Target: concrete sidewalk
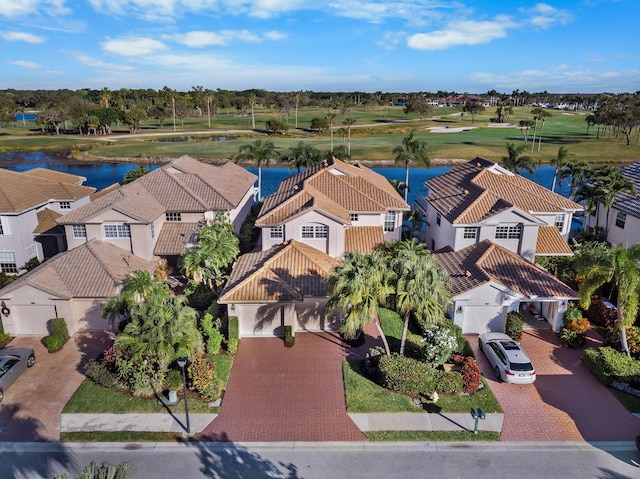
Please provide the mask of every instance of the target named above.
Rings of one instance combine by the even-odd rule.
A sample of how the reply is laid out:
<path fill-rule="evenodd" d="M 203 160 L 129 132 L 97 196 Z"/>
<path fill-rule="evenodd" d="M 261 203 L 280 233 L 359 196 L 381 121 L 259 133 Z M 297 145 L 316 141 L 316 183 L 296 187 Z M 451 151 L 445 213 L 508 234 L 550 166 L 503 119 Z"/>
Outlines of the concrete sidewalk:
<path fill-rule="evenodd" d="M 154 413 L 156 414 L 61 414 L 60 432 L 103 431 L 177 432 L 185 430 L 185 413 L 173 414 Z M 443 414 L 439 413 L 372 413 L 370 414 L 349 414 L 350 418 L 361 431 L 417 430 L 422 431 L 443 431 L 474 430 L 474 421 L 470 414 L 460 413 Z M 487 414 L 485 419 L 479 421 L 479 430 L 501 432 L 504 414 Z M 190 428 L 192 432 L 200 432 L 212 421 L 216 418 L 218 414 L 190 414 Z"/>

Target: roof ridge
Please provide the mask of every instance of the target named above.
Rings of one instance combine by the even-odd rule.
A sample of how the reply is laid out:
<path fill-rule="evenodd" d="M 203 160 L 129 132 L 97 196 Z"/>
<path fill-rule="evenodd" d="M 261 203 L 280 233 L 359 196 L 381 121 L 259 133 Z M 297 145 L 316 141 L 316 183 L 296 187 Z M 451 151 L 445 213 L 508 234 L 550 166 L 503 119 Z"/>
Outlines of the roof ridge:
<path fill-rule="evenodd" d="M 118 278 L 111 274 L 111 272 L 109 269 L 99 257 L 95 249 L 95 240 L 90 240 L 85 244 L 88 250 L 98 263 L 104 272 L 113 280 L 116 286 L 119 282 L 119 278 Z"/>

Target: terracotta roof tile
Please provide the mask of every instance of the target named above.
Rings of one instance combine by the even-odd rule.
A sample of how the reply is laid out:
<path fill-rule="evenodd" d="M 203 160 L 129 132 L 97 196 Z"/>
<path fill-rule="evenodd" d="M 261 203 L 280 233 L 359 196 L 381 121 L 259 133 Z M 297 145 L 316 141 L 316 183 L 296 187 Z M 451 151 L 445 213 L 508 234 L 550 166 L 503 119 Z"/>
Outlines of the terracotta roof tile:
<path fill-rule="evenodd" d="M 194 236 L 200 226 L 198 223 L 180 222 L 165 222 L 162 227 L 157 240 L 154 250 L 154 255 L 158 256 L 179 255 L 190 245 L 194 243 Z"/>
<path fill-rule="evenodd" d="M 451 277 L 451 290 L 454 295 L 470 290 L 488 281 L 492 281 L 525 297 L 538 297 L 542 298 L 559 297 L 576 299 L 578 294 L 541 267 L 527 261 L 518 255 L 488 240 L 481 242 L 455 252 L 441 252 L 435 253 L 436 259 L 441 266 L 448 271 Z"/>
<path fill-rule="evenodd" d="M 231 273 L 231 277 L 220 296 L 219 303 L 250 302 L 262 303 L 267 302 L 293 301 L 300 302 L 305 296 L 318 297 L 326 296 L 325 279 L 329 272 L 338 262 L 323 252 L 305 244 L 293 240 L 276 246 L 268 250 L 245 254 L 239 258 Z"/>
<path fill-rule="evenodd" d="M 61 217 L 61 214 L 48 208 L 45 208 L 37 212 L 37 217 L 38 223 L 36 227 L 33 231 L 34 234 L 41 234 L 47 232 L 54 232 L 50 230 L 56 230 L 57 233 L 64 234 L 64 229 L 56 224 L 56 219 Z"/>
<path fill-rule="evenodd" d="M 539 227 L 536 248 L 536 255 L 557 256 L 569 256 L 573 255 L 573 252 L 556 227 L 552 226 Z"/>
<path fill-rule="evenodd" d="M 5 297 L 16 289 L 24 285 L 28 285 L 61 298 L 107 298 L 116 294 L 118 286 L 123 278 L 137 270 L 154 271 L 155 263 L 144 260 L 117 246 L 98 240 L 91 240 L 83 245 L 55 256 L 24 275 L 0 291 L 0 297 Z"/>
<path fill-rule="evenodd" d="M 103 196 L 121 187 L 120 183 L 115 183 L 102 189 L 91 195 L 90 196 L 90 201 L 94 201 Z"/>
<path fill-rule="evenodd" d="M 384 243 L 384 234 L 381 226 L 353 226 L 346 229 L 345 234 L 345 246 L 344 248 L 346 252 L 355 251 L 366 253 L 371 252 Z"/>

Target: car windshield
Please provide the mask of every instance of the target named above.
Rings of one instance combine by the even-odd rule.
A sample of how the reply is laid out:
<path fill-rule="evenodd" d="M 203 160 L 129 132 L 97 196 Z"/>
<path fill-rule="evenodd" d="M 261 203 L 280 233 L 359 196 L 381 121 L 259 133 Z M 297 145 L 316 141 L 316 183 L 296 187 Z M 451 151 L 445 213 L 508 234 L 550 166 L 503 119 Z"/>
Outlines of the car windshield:
<path fill-rule="evenodd" d="M 517 363 L 511 362 L 510 365 L 510 369 L 513 371 L 532 371 L 533 367 L 531 363 L 527 362 L 528 363 Z"/>
<path fill-rule="evenodd" d="M 516 343 L 512 341 L 501 341 L 500 343 L 504 349 L 508 351 L 511 350 L 518 350 L 520 349 L 517 343 Z"/>

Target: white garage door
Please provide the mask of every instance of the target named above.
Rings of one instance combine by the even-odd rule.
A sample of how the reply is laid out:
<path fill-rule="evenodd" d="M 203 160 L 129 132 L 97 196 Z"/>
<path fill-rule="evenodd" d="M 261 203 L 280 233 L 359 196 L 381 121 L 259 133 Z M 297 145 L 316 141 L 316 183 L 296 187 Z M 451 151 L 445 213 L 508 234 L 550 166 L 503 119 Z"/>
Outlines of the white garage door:
<path fill-rule="evenodd" d="M 11 315 L 14 325 L 17 334 L 30 335 L 40 335 L 45 336 L 49 334 L 47 325 L 51 319 L 55 317 L 56 313 L 54 305 L 12 305 L 11 311 Z"/>
<path fill-rule="evenodd" d="M 463 333 L 468 334 L 481 334 L 490 331 L 495 331 L 504 332 L 505 323 L 504 310 L 504 306 L 486 305 L 484 306 L 464 306 L 464 312 Z"/>

